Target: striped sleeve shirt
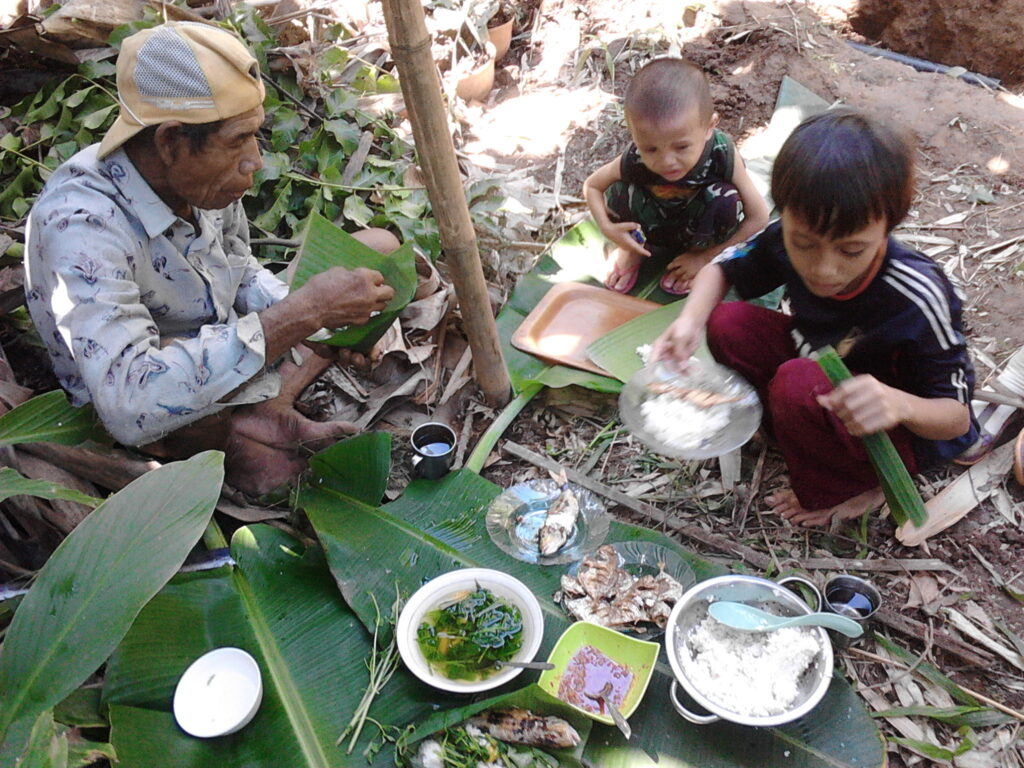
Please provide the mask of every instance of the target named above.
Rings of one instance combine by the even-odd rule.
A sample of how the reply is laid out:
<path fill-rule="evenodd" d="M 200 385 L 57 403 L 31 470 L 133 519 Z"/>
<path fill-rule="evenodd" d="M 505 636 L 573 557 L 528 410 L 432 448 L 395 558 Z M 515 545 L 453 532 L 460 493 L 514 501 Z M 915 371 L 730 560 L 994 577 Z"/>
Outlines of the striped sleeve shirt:
<path fill-rule="evenodd" d="M 753 298 L 785 284 L 794 320 L 793 337 L 797 353 L 804 356 L 826 345 L 833 345 L 839 352 L 852 372 L 872 375 L 889 385 L 923 398 L 951 398 L 968 405 L 973 392 L 974 376 L 963 331 L 961 295 L 936 262 L 890 237 L 882 266 L 869 285 L 849 299 L 818 298 L 805 287 L 789 261 L 782 240 L 781 224 L 776 221 L 748 242 L 722 252 L 716 260 L 741 297 Z M 978 436 L 974 424 L 966 435 L 951 441 L 927 441 L 929 458 L 952 459 Z"/>

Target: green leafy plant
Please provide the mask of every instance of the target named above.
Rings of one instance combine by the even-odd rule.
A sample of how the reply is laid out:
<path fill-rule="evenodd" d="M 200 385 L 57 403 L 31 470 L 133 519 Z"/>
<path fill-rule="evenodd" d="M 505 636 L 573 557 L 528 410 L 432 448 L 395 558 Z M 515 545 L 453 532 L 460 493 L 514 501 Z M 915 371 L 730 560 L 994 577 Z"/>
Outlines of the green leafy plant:
<path fill-rule="evenodd" d="M 29 442 L 50 442 L 74 446 L 90 438 L 99 442 L 109 442 L 109 438 L 99 422 L 98 418 L 90 405 L 75 407 L 70 404 L 63 390 L 55 390 L 32 398 L 0 417 L 0 446 Z"/>
<path fill-rule="evenodd" d="M 146 474 L 109 498 L 72 532 L 49 559 L 16 612 L 5 638 L 0 662 L 0 764 L 14 765 L 34 730 L 53 720 L 48 711 L 78 686 L 102 664 L 117 645 L 143 606 L 173 575 L 208 524 L 223 481 L 223 453 L 206 451 L 187 461 L 169 464 Z"/>
<path fill-rule="evenodd" d="M 258 254 L 268 261 L 283 261 L 314 213 L 348 230 L 376 226 L 396 229 L 403 241 L 413 243 L 433 260 L 441 254 L 440 238 L 424 186 L 404 182 L 407 171 L 415 164 L 415 148 L 392 127 L 399 121 L 392 113 L 372 114 L 358 107 L 360 95 L 396 93 L 399 89 L 393 73 L 351 58 L 345 46 L 345 30 L 339 25 L 332 29 L 334 42 L 320 51 L 311 79 L 299 84 L 293 71 L 268 66 L 277 44 L 274 33 L 253 8 L 239 3 L 224 26 L 241 35 L 260 61 L 267 82 L 266 123 L 261 139 L 265 163 L 243 201 L 253 227 L 264 235 Z M 115 64 L 104 61 L 83 63 L 75 74 L 46 86 L 10 108 L 14 128 L 0 136 L 0 220 L 21 221 L 52 171 L 77 151 L 99 141 L 116 116 Z M 479 181 L 467 195 L 475 223 L 484 230 L 498 232 L 496 208 L 501 197 Z M 160 16 L 148 7 L 142 19 L 116 28 L 109 41 L 116 46 L 126 35 L 161 22 Z M 9 244 L 10 258 L 20 258 L 19 243 Z"/>

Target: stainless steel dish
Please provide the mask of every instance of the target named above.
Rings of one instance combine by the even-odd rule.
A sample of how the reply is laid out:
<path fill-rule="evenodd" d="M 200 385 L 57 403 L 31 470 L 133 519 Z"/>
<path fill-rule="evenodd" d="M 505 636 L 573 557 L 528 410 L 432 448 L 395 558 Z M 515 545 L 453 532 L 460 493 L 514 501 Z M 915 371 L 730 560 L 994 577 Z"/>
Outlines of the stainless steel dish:
<path fill-rule="evenodd" d="M 797 719 L 811 711 L 824 696 L 832 680 L 833 664 L 833 650 L 826 631 L 820 627 L 813 629 L 820 643 L 819 655 L 799 680 L 799 696 L 789 709 L 781 713 L 768 716 L 753 716 L 732 712 L 710 699 L 688 679 L 681 663 L 682 654 L 689 653 L 686 639 L 691 629 L 706 618 L 709 603 L 716 600 L 729 600 L 750 604 L 783 616 L 797 616 L 811 613 L 813 609 L 783 585 L 788 579 L 776 582 L 753 576 L 729 575 L 708 579 L 695 585 L 686 592 L 671 612 L 665 636 L 667 655 L 675 677 L 671 690 L 671 699 L 676 710 L 684 719 L 697 724 L 708 724 L 722 719 L 745 725 L 762 727 L 779 725 Z M 696 714 L 679 701 L 677 684 L 682 686 L 693 700 L 710 714 Z M 805 579 L 793 578 L 804 584 L 808 584 Z"/>

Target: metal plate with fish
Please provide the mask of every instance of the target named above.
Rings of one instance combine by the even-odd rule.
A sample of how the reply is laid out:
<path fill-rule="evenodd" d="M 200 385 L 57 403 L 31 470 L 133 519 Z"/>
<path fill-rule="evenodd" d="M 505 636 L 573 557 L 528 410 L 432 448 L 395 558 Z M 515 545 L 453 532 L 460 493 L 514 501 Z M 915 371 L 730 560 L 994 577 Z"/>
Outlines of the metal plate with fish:
<path fill-rule="evenodd" d="M 672 608 L 686 590 L 697 581 L 691 565 L 677 553 L 661 545 L 645 541 L 607 543 L 570 567 L 562 578 L 561 587 L 555 598 L 572 618 L 596 623 L 640 639 L 651 640 L 663 635 Z"/>
<path fill-rule="evenodd" d="M 726 454 L 746 443 L 758 428 L 761 420 L 762 408 L 756 390 L 737 373 L 714 362 L 693 358 L 682 374 L 664 363 L 649 364 L 636 373 L 624 387 L 619 400 L 619 411 L 623 422 L 632 434 L 654 451 L 666 456 L 687 460 L 711 458 Z"/>
<path fill-rule="evenodd" d="M 602 544 L 609 530 L 610 518 L 603 504 L 595 494 L 573 483 L 560 484 L 550 479 L 540 479 L 513 486 L 502 493 L 491 503 L 486 515 L 486 527 L 493 542 L 503 551 L 521 561 L 543 565 L 555 565 L 575 562 L 596 549 Z"/>

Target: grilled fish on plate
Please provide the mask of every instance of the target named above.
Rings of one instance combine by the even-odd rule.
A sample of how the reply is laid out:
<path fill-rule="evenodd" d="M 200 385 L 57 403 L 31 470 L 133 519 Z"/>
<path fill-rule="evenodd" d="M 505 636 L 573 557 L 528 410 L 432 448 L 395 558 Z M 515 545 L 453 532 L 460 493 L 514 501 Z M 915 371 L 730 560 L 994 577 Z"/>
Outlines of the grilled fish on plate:
<path fill-rule="evenodd" d="M 545 555 L 550 555 L 559 551 L 567 542 L 573 531 L 580 513 L 580 506 L 578 498 L 571 488 L 565 486 L 558 498 L 552 503 L 547 512 L 547 516 L 539 531 L 538 540 L 540 554 Z"/>

